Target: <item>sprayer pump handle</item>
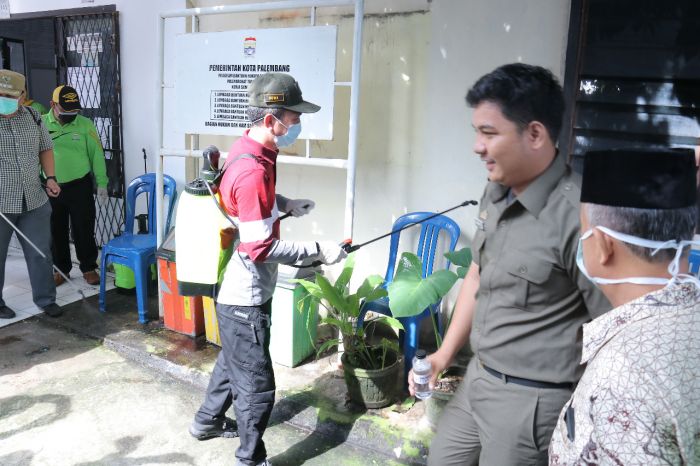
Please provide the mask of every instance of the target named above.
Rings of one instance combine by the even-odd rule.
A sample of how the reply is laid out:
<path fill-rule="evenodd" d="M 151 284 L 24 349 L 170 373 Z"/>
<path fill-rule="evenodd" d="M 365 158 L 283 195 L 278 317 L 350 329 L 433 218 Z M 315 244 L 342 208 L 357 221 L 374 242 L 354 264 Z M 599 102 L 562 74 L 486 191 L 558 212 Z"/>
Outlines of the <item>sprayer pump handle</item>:
<path fill-rule="evenodd" d="M 349 254 L 359 249 L 360 246 L 354 245 L 352 245 L 352 239 L 348 239 L 340 243 L 340 247 L 348 254 Z"/>
<path fill-rule="evenodd" d="M 203 150 L 203 157 L 205 161 L 205 165 L 202 169 L 208 170 L 212 169 L 217 171 L 220 157 L 220 152 L 218 148 L 214 145 L 210 145 Z"/>

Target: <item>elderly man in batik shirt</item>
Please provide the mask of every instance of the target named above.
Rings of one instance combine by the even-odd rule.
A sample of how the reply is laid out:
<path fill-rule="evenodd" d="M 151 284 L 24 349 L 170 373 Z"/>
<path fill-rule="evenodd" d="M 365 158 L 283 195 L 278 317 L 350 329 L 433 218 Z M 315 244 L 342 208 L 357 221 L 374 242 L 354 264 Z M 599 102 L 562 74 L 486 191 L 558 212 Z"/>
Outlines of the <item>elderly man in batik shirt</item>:
<path fill-rule="evenodd" d="M 582 361 L 586 369 L 570 401 L 564 406 L 550 444 L 550 465 L 700 465 L 700 281 L 687 274 L 687 254 L 696 225 L 695 186 L 695 161 L 692 152 L 666 151 L 601 151 L 588 153 L 585 158 L 581 197 L 581 224 L 583 233 L 579 241 L 577 265 L 598 286 L 616 308 L 584 325 Z"/>

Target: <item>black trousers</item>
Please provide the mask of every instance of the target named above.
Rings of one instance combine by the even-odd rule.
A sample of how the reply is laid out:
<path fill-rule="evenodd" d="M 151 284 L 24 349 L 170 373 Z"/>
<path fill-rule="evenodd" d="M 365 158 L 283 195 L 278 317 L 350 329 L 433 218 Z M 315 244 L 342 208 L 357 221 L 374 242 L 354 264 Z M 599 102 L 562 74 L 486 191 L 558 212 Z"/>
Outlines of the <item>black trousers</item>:
<path fill-rule="evenodd" d="M 243 464 L 254 465 L 264 460 L 267 454 L 262 438 L 271 414 L 275 397 L 275 381 L 269 349 L 272 299 L 260 306 L 231 306 L 217 303 L 216 309 L 222 346 L 212 373 L 204 402 L 195 416 L 195 420 L 202 424 L 212 424 L 224 418 L 226 412 L 233 403 L 240 439 L 240 445 L 236 452 L 236 456 Z"/>
<path fill-rule="evenodd" d="M 85 273 L 96 269 L 98 253 L 94 233 L 96 213 L 93 192 L 92 178 L 89 174 L 84 177 L 70 182 L 61 184 L 61 194 L 56 198 L 50 198 L 52 209 L 51 219 L 52 251 L 54 263 L 63 273 L 68 274 L 72 267 L 69 243 L 69 231 L 72 231 L 77 256 L 81 272 Z"/>

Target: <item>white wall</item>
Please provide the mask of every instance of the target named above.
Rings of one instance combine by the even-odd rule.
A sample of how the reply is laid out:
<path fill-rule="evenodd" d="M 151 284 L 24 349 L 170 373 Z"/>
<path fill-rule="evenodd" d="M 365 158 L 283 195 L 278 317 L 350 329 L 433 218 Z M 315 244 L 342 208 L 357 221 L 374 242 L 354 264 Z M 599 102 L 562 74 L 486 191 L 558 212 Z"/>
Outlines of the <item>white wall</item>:
<path fill-rule="evenodd" d="M 420 210 L 441 210 L 467 199 L 479 199 L 486 182 L 486 171 L 472 151 L 473 133 L 464 95 L 477 78 L 502 64 L 518 61 L 541 65 L 563 78 L 570 0 L 366 0 L 365 36 L 363 50 L 354 242 L 359 243 L 391 230 L 394 219 L 406 212 Z M 156 24 L 158 11 L 183 8 L 185 0 L 133 0 L 97 1 L 89 5 L 116 4 L 120 12 L 126 161 L 127 180 L 142 172 L 141 146 L 147 149 L 153 171 L 157 146 L 155 98 L 157 90 Z M 292 197 L 311 197 L 318 204 L 312 216 L 285 221 L 281 228 L 286 239 L 342 240 L 345 172 L 335 169 L 279 166 L 279 192 Z M 309 24 L 308 11 L 295 13 L 233 15 L 202 17 L 201 31 L 229 30 L 238 28 L 294 26 Z M 349 9 L 319 9 L 318 23 L 339 24 L 337 81 L 349 80 L 353 17 Z M 312 154 L 333 157 L 347 154 L 347 127 L 349 93 L 345 87 L 336 91 L 334 141 L 312 143 Z M 384 273 L 388 252 L 388 241 L 382 241 L 358 251 L 358 277 L 370 273 Z M 78 0 L 10 0 L 11 13 L 86 6 Z M 468 206 L 450 214 L 463 228 L 462 245 L 470 242 L 476 208 Z M 177 116 L 166 108 L 166 146 L 183 147 L 184 138 L 167 127 Z M 182 159 L 167 159 L 165 170 L 182 182 L 184 175 Z M 227 151 L 232 138 L 201 137 L 201 148 L 212 141 Z M 195 7 L 248 2 L 243 0 L 195 0 Z M 167 20 L 169 37 L 185 30 L 184 20 Z M 174 54 L 166 41 L 166 83 L 174 63 Z M 304 151 L 301 143 L 291 150 Z"/>
<path fill-rule="evenodd" d="M 149 171 L 155 171 L 155 164 L 158 147 L 156 95 L 158 89 L 157 78 L 158 68 L 157 45 L 157 18 L 160 11 L 185 8 L 185 0 L 96 0 L 90 3 L 84 3 L 80 0 L 10 0 L 10 14 L 47 11 L 107 5 L 115 5 L 119 13 L 120 33 L 120 58 L 121 64 L 123 125 L 125 172 L 126 183 L 144 172 L 142 148 L 147 150 Z M 175 177 L 179 184 L 184 183 L 184 164 L 182 160 L 169 160 L 165 171 Z M 180 146 L 184 144 L 184 136 L 171 129 L 173 119 L 166 119 L 165 132 L 165 140 L 172 145 Z M 184 32 L 185 28 L 184 20 L 168 20 L 166 27 L 166 36 L 172 41 L 174 34 Z M 173 50 L 166 41 L 166 83 L 174 68 Z"/>
<path fill-rule="evenodd" d="M 385 0 L 367 2 L 362 63 L 354 242 L 361 242 L 389 231 L 395 218 L 407 212 L 413 189 L 410 182 L 418 175 L 413 171 L 416 154 L 423 149 L 421 125 L 427 97 L 424 91 L 427 85 L 427 54 L 430 37 L 430 15 L 427 0 L 415 0 L 404 2 Z M 316 200 L 316 209 L 306 218 L 285 220 L 282 225 L 283 237 L 294 240 L 343 240 L 346 170 L 280 165 L 278 169 L 278 192 L 290 197 L 307 197 Z M 291 12 L 211 17 L 203 17 L 200 24 L 202 31 L 257 27 L 289 27 L 309 24 L 308 9 Z M 317 13 L 317 24 L 333 24 L 338 26 L 336 81 L 350 81 L 351 57 L 354 19 L 351 8 L 320 9 Z M 314 141 L 311 146 L 311 155 L 323 157 L 347 157 L 348 142 L 349 89 L 340 87 L 336 90 L 334 114 L 334 139 L 330 141 Z M 388 252 L 388 241 L 383 241 L 363 249 L 357 256 L 357 278 L 369 273 L 384 273 Z M 222 148 L 229 148 L 233 138 L 201 137 L 201 147 L 213 142 Z M 305 149 L 303 142 L 281 152 L 289 154 L 303 154 Z M 195 6 L 211 6 L 216 0 L 197 1 Z M 224 3 L 244 3 L 239 0 Z"/>
<path fill-rule="evenodd" d="M 359 149 L 357 171 L 354 242 L 359 243 L 389 231 L 394 220 L 403 213 L 420 210 L 440 211 L 468 199 L 479 199 L 486 182 L 486 171 L 472 150 L 473 134 L 470 124 L 471 113 L 464 100 L 468 88 L 482 75 L 505 63 L 520 61 L 545 66 L 563 79 L 569 9 L 569 0 L 434 0 L 430 2 L 391 0 L 367 0 L 361 86 Z M 288 196 L 309 197 L 316 200 L 316 210 L 307 218 L 286 220 L 282 226 L 284 237 L 291 239 L 341 239 L 342 231 L 345 172 L 338 170 L 280 165 L 278 190 Z M 210 31 L 248 27 L 278 27 L 304 24 L 308 19 L 305 12 L 286 13 L 278 15 L 231 15 L 202 18 L 202 30 Z M 319 11 L 318 21 L 339 25 L 337 80 L 349 79 L 349 52 L 352 46 L 352 15 L 345 11 Z M 312 145 L 312 154 L 334 156 L 347 153 L 347 91 L 336 92 L 335 139 L 331 142 L 317 142 Z M 358 275 L 384 273 L 388 252 L 388 240 L 361 249 L 357 258 Z M 468 245 L 474 230 L 473 220 L 478 208 L 466 207 L 448 214 L 462 226 L 462 245 Z M 198 0 L 197 7 L 221 3 L 244 3 L 240 0 Z M 226 149 L 232 140 L 224 138 L 202 139 L 203 143 L 214 142 Z M 303 154 L 301 144 L 291 149 Z"/>
<path fill-rule="evenodd" d="M 563 82 L 570 2 L 566 0 L 435 0 L 432 5 L 431 39 L 428 62 L 429 74 L 424 125 L 425 132 L 431 136 L 428 140 L 420 162 L 422 175 L 440 185 L 440 194 L 435 199 L 438 206 L 454 204 L 466 199 L 479 199 L 486 183 L 487 172 L 473 150 L 474 132 L 471 126 L 471 111 L 464 102 L 467 91 L 479 77 L 506 63 L 521 62 L 543 66 L 551 70 Z M 461 225 L 465 241 L 473 235 L 476 207 L 468 207 L 449 214 Z M 431 197 L 432 188 L 425 186 L 419 188 L 418 197 Z"/>

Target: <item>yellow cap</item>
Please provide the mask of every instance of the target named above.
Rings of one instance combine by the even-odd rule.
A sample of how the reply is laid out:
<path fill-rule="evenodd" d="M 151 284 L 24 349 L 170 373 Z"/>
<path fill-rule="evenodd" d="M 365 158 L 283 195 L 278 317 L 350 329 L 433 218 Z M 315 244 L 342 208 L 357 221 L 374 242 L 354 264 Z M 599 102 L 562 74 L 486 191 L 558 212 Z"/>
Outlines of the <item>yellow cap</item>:
<path fill-rule="evenodd" d="M 73 87 L 65 85 L 60 85 L 54 91 L 52 97 L 52 101 L 59 104 L 66 112 L 78 111 L 82 108 L 80 102 L 78 93 Z"/>

